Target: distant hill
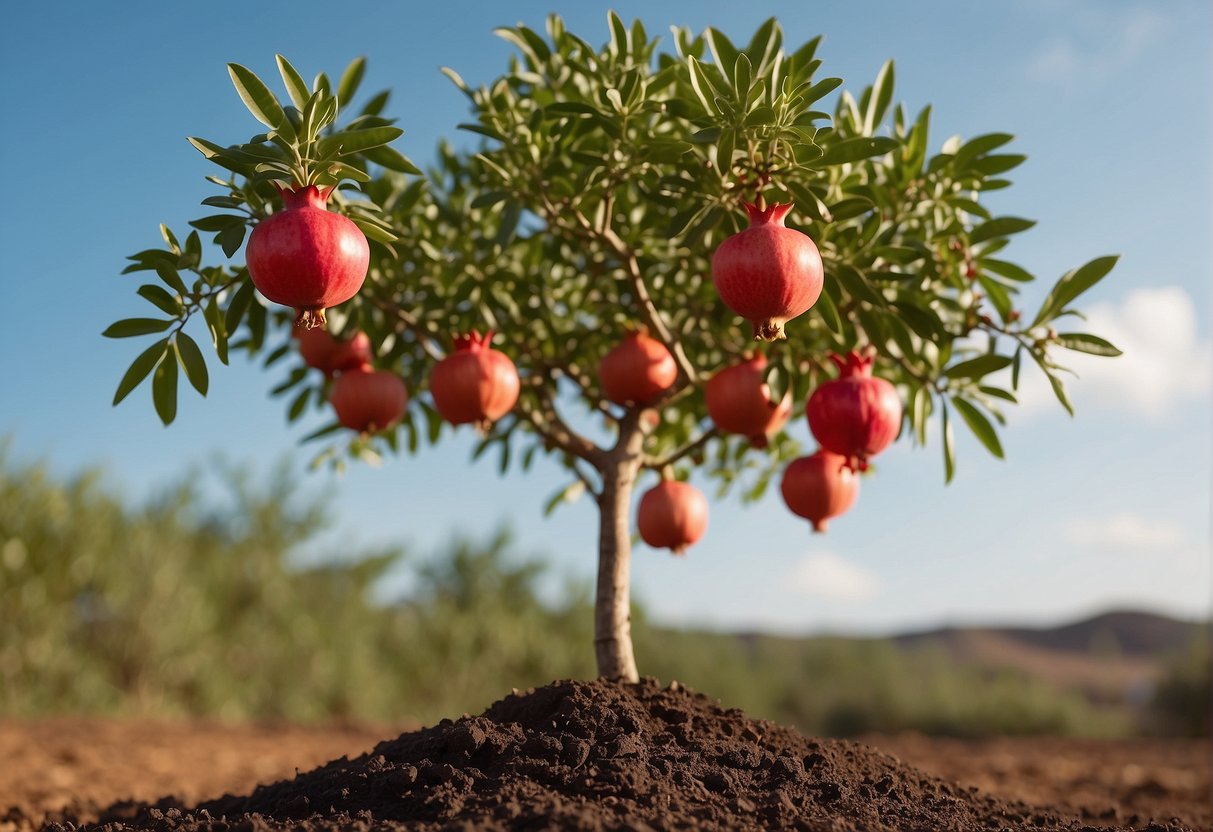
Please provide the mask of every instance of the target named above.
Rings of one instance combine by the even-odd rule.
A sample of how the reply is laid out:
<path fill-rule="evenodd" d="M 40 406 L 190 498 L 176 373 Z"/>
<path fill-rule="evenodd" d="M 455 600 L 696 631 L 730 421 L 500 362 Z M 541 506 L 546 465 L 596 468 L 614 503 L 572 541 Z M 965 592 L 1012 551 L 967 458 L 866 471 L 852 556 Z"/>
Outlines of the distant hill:
<path fill-rule="evenodd" d="M 1206 624 L 1140 611 L 1116 610 L 1056 627 L 949 627 L 894 636 L 891 641 L 906 651 L 944 651 L 957 662 L 991 670 L 1016 669 L 1064 688 L 1078 689 L 1094 700 L 1125 701 L 1136 704 L 1147 698 L 1166 660 L 1184 649 Z"/>
<path fill-rule="evenodd" d="M 920 646 L 924 643 L 942 643 L 965 640 L 973 633 L 989 634 L 1034 647 L 1054 651 L 1107 655 L 1110 651 L 1125 656 L 1155 659 L 1184 648 L 1199 629 L 1207 624 L 1182 620 L 1159 614 L 1132 610 L 1115 610 L 1064 625 L 1051 627 L 949 627 L 894 636 L 894 641 L 904 647 Z"/>

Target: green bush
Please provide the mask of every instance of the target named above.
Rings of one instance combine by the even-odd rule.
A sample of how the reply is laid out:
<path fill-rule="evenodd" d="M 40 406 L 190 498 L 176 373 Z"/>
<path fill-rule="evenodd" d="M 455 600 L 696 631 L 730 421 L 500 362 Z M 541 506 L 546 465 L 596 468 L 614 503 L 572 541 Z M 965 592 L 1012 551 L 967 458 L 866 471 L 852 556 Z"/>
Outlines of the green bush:
<path fill-rule="evenodd" d="M 1208 629 L 1203 629 L 1187 648 L 1171 658 L 1156 688 L 1148 713 L 1148 730 L 1168 736 L 1209 737 L 1213 732 L 1213 656 Z"/>

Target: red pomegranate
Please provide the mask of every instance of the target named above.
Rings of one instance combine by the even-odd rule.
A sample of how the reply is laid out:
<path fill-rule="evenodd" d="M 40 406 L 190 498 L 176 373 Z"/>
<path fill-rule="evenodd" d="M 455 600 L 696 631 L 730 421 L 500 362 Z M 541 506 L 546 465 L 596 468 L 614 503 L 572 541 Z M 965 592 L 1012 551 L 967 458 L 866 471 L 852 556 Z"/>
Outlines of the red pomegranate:
<path fill-rule="evenodd" d="M 507 355 L 490 347 L 494 332 L 488 331 L 483 337 L 475 332 L 454 339 L 455 351 L 438 362 L 431 374 L 430 387 L 436 409 L 451 424 L 474 423 L 483 430 L 512 409 L 519 395 L 520 381 L 515 365 Z"/>
<path fill-rule="evenodd" d="M 607 398 L 615 404 L 644 406 L 653 402 L 677 381 L 678 371 L 674 358 L 662 343 L 642 332 L 632 332 L 617 346 L 601 359 L 598 369 L 600 382 Z"/>
<path fill-rule="evenodd" d="M 364 332 L 358 332 L 349 340 L 338 340 L 325 329 L 318 327 L 310 329 L 295 327 L 292 334 L 298 342 L 299 352 L 305 363 L 324 372 L 326 376 L 370 363 L 372 356 L 372 349 L 369 337 Z"/>
<path fill-rule="evenodd" d="M 638 509 L 638 526 L 641 537 L 649 545 L 655 548 L 669 548 L 676 554 L 683 554 L 685 550 L 699 540 L 705 532 L 708 518 L 708 502 L 702 492 L 687 483 L 664 479 L 660 484 L 645 493 L 640 501 Z"/>
<path fill-rule="evenodd" d="M 781 481 L 781 491 L 785 502 L 793 513 L 811 521 L 814 532 L 826 532 L 827 520 L 845 513 L 854 503 L 858 495 L 859 477 L 848 465 L 845 457 L 822 450 L 810 456 L 798 458 L 788 465 Z"/>
<path fill-rule="evenodd" d="M 852 350 L 845 358 L 832 354 L 831 359 L 839 368 L 841 377 L 821 384 L 810 396 L 806 410 L 810 429 L 823 448 L 856 461 L 861 471 L 867 468 L 867 459 L 885 449 L 897 436 L 900 430 L 902 415 L 901 402 L 892 384 L 884 379 L 872 376 L 873 358 Z"/>
<path fill-rule="evenodd" d="M 755 339 L 767 341 L 785 338 L 784 323 L 811 308 L 820 295 L 823 283 L 823 265 L 817 247 L 807 235 L 783 225 L 792 205 L 774 204 L 764 210 L 755 205 L 747 205 L 751 226 L 725 240 L 716 249 L 712 261 L 713 282 L 723 302 L 736 313 L 750 321 Z"/>
<path fill-rule="evenodd" d="M 250 235 L 246 250 L 247 267 L 254 285 L 269 300 L 298 309 L 297 325 L 307 328 L 325 325 L 324 309 L 350 300 L 362 286 L 369 265 L 369 246 L 363 232 L 348 218 L 327 210 L 326 202 L 333 189 L 320 190 L 313 185 L 293 190 L 281 189 L 284 209 L 258 223 Z"/>
<path fill-rule="evenodd" d="M 370 366 L 365 364 L 341 373 L 333 383 L 330 400 L 342 425 L 355 431 L 364 432 L 378 431 L 390 426 L 403 416 L 408 400 L 407 390 L 402 379 L 391 372 L 373 370 Z"/>
<path fill-rule="evenodd" d="M 770 437 L 780 431 L 792 412 L 792 399 L 789 392 L 778 404 L 771 401 L 769 385 L 764 381 L 764 371 L 767 365 L 767 358 L 760 354 L 718 372 L 706 383 L 705 396 L 707 410 L 715 425 L 722 431 L 747 436 L 752 446 L 759 449 L 766 448 Z"/>

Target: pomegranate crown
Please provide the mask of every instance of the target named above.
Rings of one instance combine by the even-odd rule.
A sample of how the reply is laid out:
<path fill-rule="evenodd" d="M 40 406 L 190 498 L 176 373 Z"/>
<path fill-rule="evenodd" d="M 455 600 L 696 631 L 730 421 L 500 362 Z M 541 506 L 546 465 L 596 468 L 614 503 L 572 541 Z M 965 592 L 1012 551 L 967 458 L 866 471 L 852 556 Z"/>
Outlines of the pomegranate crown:
<path fill-rule="evenodd" d="M 493 330 L 487 330 L 482 336 L 474 330 L 465 335 L 454 336 L 453 342 L 456 352 L 478 352 L 482 350 L 489 349 L 492 340 L 495 334 Z"/>
<path fill-rule="evenodd" d="M 857 350 L 852 350 L 844 356 L 836 354 L 831 354 L 830 359 L 838 368 L 840 372 L 840 378 L 859 377 L 871 377 L 874 357 L 871 353 L 864 354 Z"/>
<path fill-rule="evenodd" d="M 311 205 L 321 207 L 325 206 L 335 187 L 320 188 L 314 185 L 300 186 L 301 185 L 285 186 L 273 183 L 281 197 L 285 208 L 296 208 Z"/>
<path fill-rule="evenodd" d="M 790 203 L 784 204 L 774 203 L 763 209 L 758 203 L 746 203 L 745 207 L 750 220 L 751 227 L 770 224 L 784 226 L 786 216 L 794 206 Z"/>

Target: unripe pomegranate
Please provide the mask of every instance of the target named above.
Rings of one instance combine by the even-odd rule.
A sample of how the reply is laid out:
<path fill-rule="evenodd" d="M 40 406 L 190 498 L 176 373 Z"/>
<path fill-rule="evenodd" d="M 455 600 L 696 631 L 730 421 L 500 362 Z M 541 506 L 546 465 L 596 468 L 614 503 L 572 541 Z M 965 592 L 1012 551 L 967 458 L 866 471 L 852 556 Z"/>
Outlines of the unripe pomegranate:
<path fill-rule="evenodd" d="M 751 223 L 750 227 L 724 240 L 714 253 L 712 260 L 713 282 L 723 302 L 736 313 L 751 322 L 755 339 L 767 341 L 785 338 L 784 323 L 810 309 L 821 294 L 823 282 L 823 265 L 817 247 L 807 235 L 783 225 L 792 205 L 775 204 L 764 210 L 755 205 L 746 205 Z"/>
<path fill-rule="evenodd" d="M 451 424 L 474 423 L 484 431 L 495 421 L 511 410 L 518 398 L 520 387 L 520 380 L 515 366 L 511 359 L 503 353 L 491 348 L 493 332 L 489 331 L 483 337 L 474 332 L 454 339 L 455 351 L 438 362 L 431 374 L 430 387 L 436 409 Z"/>
<path fill-rule="evenodd" d="M 312 367 L 320 370 L 327 376 L 370 363 L 372 356 L 372 349 L 369 337 L 364 332 L 358 332 L 349 340 L 338 340 L 325 329 L 318 327 L 310 329 L 295 326 L 292 333 L 298 342 L 299 352 L 305 363 Z"/>
<path fill-rule="evenodd" d="M 280 189 L 284 205 L 283 209 L 258 223 L 250 235 L 246 250 L 247 267 L 255 287 L 271 301 L 296 308 L 298 312 L 297 324 L 305 328 L 325 325 L 324 309 L 350 300 L 362 286 L 369 265 L 369 248 L 365 235 L 350 219 L 327 210 L 326 203 L 332 189 L 322 191 L 313 185 L 294 190 Z"/>
<path fill-rule="evenodd" d="M 363 365 L 341 373 L 333 383 L 330 399 L 341 425 L 359 432 L 369 432 L 381 430 L 392 425 L 404 415 L 408 399 L 407 391 L 403 379 L 388 371 L 376 371 L 368 365 Z"/>
<path fill-rule="evenodd" d="M 820 385 L 809 398 L 806 409 L 810 429 L 823 448 L 856 461 L 861 471 L 867 468 L 867 459 L 885 449 L 899 434 L 902 416 L 902 406 L 895 389 L 887 380 L 872 376 L 872 359 L 852 350 L 845 358 L 833 354 L 830 359 L 839 367 L 840 377 Z"/>
<path fill-rule="evenodd" d="M 637 522 L 641 538 L 649 545 L 655 548 L 669 548 L 676 554 L 681 554 L 690 546 L 699 540 L 705 532 L 708 518 L 708 502 L 702 492 L 687 483 L 664 479 L 660 484 L 645 493 L 639 502 Z"/>
<path fill-rule="evenodd" d="M 747 436 L 752 446 L 759 449 L 767 448 L 770 437 L 777 433 L 788 420 L 792 409 L 792 399 L 789 392 L 778 404 L 771 401 L 769 385 L 764 381 L 764 371 L 767 365 L 767 358 L 760 354 L 718 372 L 705 385 L 705 399 L 708 412 L 714 423 L 721 431 Z"/>
<path fill-rule="evenodd" d="M 822 450 L 809 456 L 798 458 L 788 465 L 781 480 L 781 491 L 786 504 L 793 513 L 811 521 L 814 532 L 826 532 L 828 519 L 845 513 L 854 503 L 858 495 L 859 477 L 849 466 L 845 457 Z"/>
<path fill-rule="evenodd" d="M 643 406 L 653 402 L 676 382 L 678 374 L 678 368 L 672 355 L 662 343 L 642 332 L 632 332 L 617 346 L 601 359 L 598 369 L 601 386 L 608 399 L 617 404 Z"/>

